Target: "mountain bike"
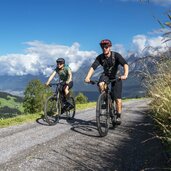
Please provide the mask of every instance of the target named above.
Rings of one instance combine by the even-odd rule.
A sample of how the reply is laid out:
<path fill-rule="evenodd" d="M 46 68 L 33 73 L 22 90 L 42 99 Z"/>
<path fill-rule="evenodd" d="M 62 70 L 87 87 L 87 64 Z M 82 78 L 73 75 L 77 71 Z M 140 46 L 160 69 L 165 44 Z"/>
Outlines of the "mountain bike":
<path fill-rule="evenodd" d="M 67 101 L 67 102 L 69 105 L 70 106 L 66 106 L 66 104 L 64 102 L 64 94 L 61 90 L 61 83 L 53 83 L 49 84 L 50 87 L 55 86 L 55 91 L 54 89 L 53 95 L 52 95 L 48 97 L 47 98 L 45 102 L 44 109 L 44 114 L 46 122 L 50 125 L 54 125 L 58 122 L 61 115 L 65 113 L 67 117 L 67 119 L 73 119 L 75 115 L 75 111 L 76 109 L 75 105 L 75 101 L 73 97 L 71 95 L 69 98 Z"/>
<path fill-rule="evenodd" d="M 114 82 L 120 79 L 118 78 L 110 80 L 107 84 L 106 82 L 107 87 L 99 96 L 96 105 L 96 116 L 97 128 L 100 135 L 102 137 L 106 136 L 108 133 L 109 128 L 110 124 L 110 120 L 114 128 L 117 124 L 117 117 L 115 107 L 113 102 L 111 98 L 111 91 L 109 89 L 109 84 L 112 82 Z M 98 81 L 96 80 L 92 81 L 91 79 L 90 84 L 98 84 Z"/>

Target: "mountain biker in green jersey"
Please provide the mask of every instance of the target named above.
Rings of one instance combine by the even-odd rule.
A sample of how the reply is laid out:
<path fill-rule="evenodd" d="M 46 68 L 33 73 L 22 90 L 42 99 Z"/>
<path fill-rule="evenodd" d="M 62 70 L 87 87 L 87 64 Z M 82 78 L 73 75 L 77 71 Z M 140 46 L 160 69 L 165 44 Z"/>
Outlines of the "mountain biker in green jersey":
<path fill-rule="evenodd" d="M 47 86 L 49 85 L 52 80 L 55 76 L 57 74 L 58 74 L 61 81 L 62 81 L 61 83 L 61 87 L 62 85 L 61 89 L 64 94 L 64 103 L 67 103 L 67 99 L 68 99 L 70 95 L 69 94 L 69 89 L 71 89 L 73 87 L 72 74 L 71 68 L 67 65 L 65 63 L 65 59 L 61 58 L 58 58 L 56 61 L 57 65 L 55 69 L 54 70 L 45 84 Z"/>
<path fill-rule="evenodd" d="M 85 82 L 88 83 L 90 82 L 90 78 L 91 78 L 93 74 L 95 69 L 100 65 L 102 66 L 104 71 L 100 77 L 99 82 L 98 84 L 101 92 L 103 92 L 107 86 L 106 87 L 106 83 L 110 80 L 114 79 L 117 77 L 117 73 L 119 69 L 119 65 L 121 65 L 122 66 L 124 70 L 124 74 L 119 77 L 120 79 L 115 82 L 112 82 L 111 85 L 111 94 L 112 100 L 116 102 L 117 119 L 117 123 L 120 124 L 121 122 L 121 118 L 120 118 L 122 110 L 122 80 L 126 80 L 128 76 L 128 65 L 124 58 L 118 53 L 113 51 L 111 51 L 112 42 L 110 40 L 106 39 L 105 39 L 100 42 L 100 43 L 103 53 L 97 56 L 95 60 L 91 66 L 89 70 L 85 79 Z"/>

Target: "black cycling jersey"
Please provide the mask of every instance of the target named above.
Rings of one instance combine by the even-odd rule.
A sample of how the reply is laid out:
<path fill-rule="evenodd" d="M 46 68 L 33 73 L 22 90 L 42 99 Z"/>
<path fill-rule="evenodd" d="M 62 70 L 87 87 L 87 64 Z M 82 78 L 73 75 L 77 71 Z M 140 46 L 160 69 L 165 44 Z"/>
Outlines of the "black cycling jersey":
<path fill-rule="evenodd" d="M 112 78 L 115 78 L 118 70 L 118 66 L 121 65 L 123 66 L 128 63 L 126 61 L 119 53 L 111 51 L 111 56 L 109 57 L 105 57 L 104 54 L 99 54 L 101 55 L 97 56 L 91 67 L 95 70 L 99 65 L 102 65 L 104 70 L 105 75 Z"/>

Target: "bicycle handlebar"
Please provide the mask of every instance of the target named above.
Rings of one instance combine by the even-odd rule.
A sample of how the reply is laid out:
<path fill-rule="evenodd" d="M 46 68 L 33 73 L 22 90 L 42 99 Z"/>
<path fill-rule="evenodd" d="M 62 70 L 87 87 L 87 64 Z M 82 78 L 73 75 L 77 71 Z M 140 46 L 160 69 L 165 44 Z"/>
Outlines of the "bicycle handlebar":
<path fill-rule="evenodd" d="M 50 82 L 49 87 L 55 86 L 53 85 L 58 85 L 60 83 L 51 83 Z"/>
<path fill-rule="evenodd" d="M 98 80 L 90 80 L 89 84 L 95 85 L 94 84 L 98 83 Z"/>
<path fill-rule="evenodd" d="M 108 81 L 111 83 L 111 82 L 115 82 L 119 80 L 121 80 L 121 78 L 119 77 L 116 78 Z"/>
<path fill-rule="evenodd" d="M 58 83 L 51 83 L 48 85 L 49 87 L 56 86 L 62 83 L 62 81 Z"/>
<path fill-rule="evenodd" d="M 98 80 L 89 80 L 91 81 L 87 84 L 92 84 L 93 85 L 98 83 L 100 81 Z M 119 77 L 114 79 L 109 80 L 109 82 L 107 84 L 118 81 L 119 80 L 121 80 Z"/>

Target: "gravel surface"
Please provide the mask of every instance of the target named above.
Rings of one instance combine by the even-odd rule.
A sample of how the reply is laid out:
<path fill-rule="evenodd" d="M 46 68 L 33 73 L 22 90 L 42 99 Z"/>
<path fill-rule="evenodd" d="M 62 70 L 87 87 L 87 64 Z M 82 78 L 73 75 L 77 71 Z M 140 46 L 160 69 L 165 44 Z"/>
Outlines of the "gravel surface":
<path fill-rule="evenodd" d="M 77 112 L 74 121 L 67 121 L 64 115 L 56 126 L 48 126 L 41 118 L 32 123 L 0 129 L 0 171 L 55 171 L 72 171 L 70 170 L 87 171 L 140 171 L 153 170 L 157 171 L 164 170 L 170 170 L 167 164 L 167 157 L 163 149 L 161 142 L 155 136 L 155 130 L 151 118 L 145 113 L 148 108 L 148 100 L 142 99 L 144 100 L 133 100 L 126 102 L 124 102 L 123 107 L 122 124 L 114 129 L 110 128 L 108 135 L 100 138 L 96 127 L 95 114 L 95 109 L 89 109 L 81 112 Z"/>

